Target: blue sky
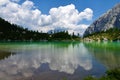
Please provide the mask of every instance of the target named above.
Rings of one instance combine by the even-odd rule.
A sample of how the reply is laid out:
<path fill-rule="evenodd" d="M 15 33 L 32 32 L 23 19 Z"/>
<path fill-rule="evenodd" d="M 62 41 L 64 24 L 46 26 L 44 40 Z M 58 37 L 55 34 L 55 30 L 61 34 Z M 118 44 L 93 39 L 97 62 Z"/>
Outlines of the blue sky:
<path fill-rule="evenodd" d="M 98 18 L 104 13 L 108 10 L 112 8 L 115 5 L 120 2 L 119 0 L 0 0 L 0 16 L 11 23 L 19 25 L 29 29 L 34 30 L 46 32 L 53 30 L 66 30 L 70 33 L 75 32 L 75 34 L 79 33 L 82 35 L 86 29 L 92 22 Z"/>
<path fill-rule="evenodd" d="M 95 20 L 97 18 L 104 13 L 109 9 L 110 9 L 116 4 L 120 2 L 120 0 L 30 0 L 34 2 L 38 9 L 39 8 L 42 12 L 44 14 L 48 14 L 50 9 L 54 7 L 65 6 L 65 5 L 74 4 L 76 8 L 80 11 L 84 10 L 86 8 L 91 8 L 94 12 L 94 16 L 93 16 Z"/>

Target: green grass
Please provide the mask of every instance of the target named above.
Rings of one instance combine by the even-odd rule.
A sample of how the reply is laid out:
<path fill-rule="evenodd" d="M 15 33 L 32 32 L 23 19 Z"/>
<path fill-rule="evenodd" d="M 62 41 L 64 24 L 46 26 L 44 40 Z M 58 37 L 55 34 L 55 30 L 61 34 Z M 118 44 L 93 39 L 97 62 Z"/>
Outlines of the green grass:
<path fill-rule="evenodd" d="M 87 77 L 83 80 L 120 80 L 120 68 L 116 68 L 111 70 L 106 71 L 106 75 L 103 76 L 99 78 L 97 78 L 90 76 Z"/>

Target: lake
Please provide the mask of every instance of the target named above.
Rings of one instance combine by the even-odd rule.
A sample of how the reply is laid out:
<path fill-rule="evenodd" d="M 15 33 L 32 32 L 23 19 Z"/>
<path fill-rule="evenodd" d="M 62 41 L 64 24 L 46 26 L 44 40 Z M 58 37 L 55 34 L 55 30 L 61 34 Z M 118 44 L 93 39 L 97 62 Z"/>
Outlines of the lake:
<path fill-rule="evenodd" d="M 0 80 L 83 80 L 86 76 L 90 76 L 99 77 L 103 75 L 104 75 L 106 70 L 118 67 L 120 67 L 120 43 L 118 42 L 112 42 L 90 43 L 70 42 L 10 42 L 4 43 L 6 42 L 1 42 L 0 45 Z"/>

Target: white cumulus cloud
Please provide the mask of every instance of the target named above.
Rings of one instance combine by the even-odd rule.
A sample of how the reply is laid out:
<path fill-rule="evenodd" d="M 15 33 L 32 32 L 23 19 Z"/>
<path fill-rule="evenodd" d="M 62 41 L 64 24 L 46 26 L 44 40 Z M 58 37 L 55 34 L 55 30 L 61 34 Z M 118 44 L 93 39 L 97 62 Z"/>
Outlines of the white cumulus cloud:
<path fill-rule="evenodd" d="M 88 8 L 87 8 L 81 12 L 80 12 L 76 9 L 74 4 L 67 5 L 65 6 L 61 6 L 57 8 L 51 8 L 48 15 L 44 14 L 42 14 L 40 10 L 35 7 L 33 2 L 28 0 L 24 1 L 22 4 L 18 4 L 18 2 L 21 0 L 0 0 L 0 17 L 1 17 L 10 22 L 16 24 L 23 26 L 25 28 L 36 30 L 40 31 L 47 32 L 51 30 L 68 30 L 69 32 L 70 33 L 75 32 L 76 34 L 79 33 L 82 35 L 84 31 L 88 26 L 88 24 L 80 24 L 81 21 L 86 20 L 91 20 L 93 15 L 93 13 L 92 9 Z"/>
<path fill-rule="evenodd" d="M 0 0 L 0 7 L 3 5 L 7 4 L 9 1 L 10 0 Z"/>

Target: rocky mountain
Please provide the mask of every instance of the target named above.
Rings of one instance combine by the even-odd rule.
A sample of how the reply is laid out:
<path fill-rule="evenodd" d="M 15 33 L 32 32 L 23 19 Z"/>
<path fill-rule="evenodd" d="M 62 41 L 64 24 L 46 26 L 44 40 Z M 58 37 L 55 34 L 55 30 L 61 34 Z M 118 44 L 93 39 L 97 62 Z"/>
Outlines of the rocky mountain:
<path fill-rule="evenodd" d="M 120 29 L 120 3 L 116 5 L 111 9 L 109 10 L 99 18 L 95 21 L 88 27 L 84 33 L 84 36 L 87 36 L 94 33 L 98 33 L 102 31 L 104 31 L 104 32 L 112 28 L 116 28 Z"/>

